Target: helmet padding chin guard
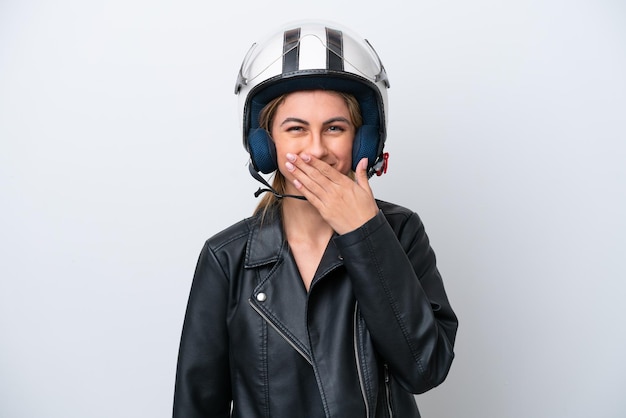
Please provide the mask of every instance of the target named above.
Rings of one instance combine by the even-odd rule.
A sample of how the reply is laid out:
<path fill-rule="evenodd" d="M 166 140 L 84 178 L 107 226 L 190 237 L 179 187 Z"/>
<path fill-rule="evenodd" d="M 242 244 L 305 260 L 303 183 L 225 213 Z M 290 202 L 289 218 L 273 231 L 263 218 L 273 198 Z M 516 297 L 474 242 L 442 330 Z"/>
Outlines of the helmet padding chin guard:
<path fill-rule="evenodd" d="M 388 78 L 379 57 L 368 42 L 350 31 L 333 23 L 308 21 L 289 25 L 267 38 L 264 42 L 253 45 L 243 61 L 234 92 L 239 95 L 239 108 L 242 125 L 244 147 L 248 151 L 255 170 L 267 174 L 277 170 L 276 150 L 268 131 L 259 127 L 259 113 L 274 98 L 287 93 L 305 90 L 329 90 L 353 94 L 359 103 L 364 124 L 357 130 L 353 144 L 352 163 L 353 171 L 362 158 L 368 158 L 368 170 L 372 175 L 374 166 L 381 162 L 386 135 Z"/>

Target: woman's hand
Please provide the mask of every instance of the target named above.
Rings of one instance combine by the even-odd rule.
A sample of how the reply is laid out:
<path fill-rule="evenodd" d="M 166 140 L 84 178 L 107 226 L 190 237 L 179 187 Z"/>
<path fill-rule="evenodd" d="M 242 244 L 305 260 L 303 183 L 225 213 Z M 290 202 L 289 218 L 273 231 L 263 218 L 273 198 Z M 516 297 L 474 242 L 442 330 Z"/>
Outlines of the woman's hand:
<path fill-rule="evenodd" d="M 354 230 L 361 226 L 376 215 L 379 210 L 374 199 L 373 193 L 369 185 L 367 175 L 367 159 L 363 158 L 356 167 L 356 182 L 323 161 L 307 154 L 303 153 L 298 156 L 291 154 L 287 154 L 286 168 L 294 177 L 293 184 L 319 212 L 326 222 L 340 235 Z"/>

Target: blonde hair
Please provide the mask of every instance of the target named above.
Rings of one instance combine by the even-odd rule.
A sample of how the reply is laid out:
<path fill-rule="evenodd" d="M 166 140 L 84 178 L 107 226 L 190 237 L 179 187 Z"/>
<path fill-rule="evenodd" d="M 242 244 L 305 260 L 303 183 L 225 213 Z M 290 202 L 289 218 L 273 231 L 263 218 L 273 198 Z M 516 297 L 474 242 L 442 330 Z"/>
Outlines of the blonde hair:
<path fill-rule="evenodd" d="M 285 100 L 290 93 L 286 93 L 271 100 L 261 111 L 259 115 L 259 127 L 265 129 L 271 137 L 271 128 L 275 114 L 278 108 Z M 355 128 L 355 132 L 362 124 L 362 117 L 359 104 L 356 98 L 351 94 L 333 91 L 328 91 L 338 95 L 343 98 L 348 108 L 351 121 Z M 262 217 L 264 218 L 269 208 L 276 206 L 280 206 L 282 200 L 278 198 L 272 193 L 267 192 L 261 199 L 254 211 L 255 214 L 262 213 Z M 284 194 L 286 189 L 286 180 L 278 168 L 273 174 L 272 188 L 279 194 Z"/>

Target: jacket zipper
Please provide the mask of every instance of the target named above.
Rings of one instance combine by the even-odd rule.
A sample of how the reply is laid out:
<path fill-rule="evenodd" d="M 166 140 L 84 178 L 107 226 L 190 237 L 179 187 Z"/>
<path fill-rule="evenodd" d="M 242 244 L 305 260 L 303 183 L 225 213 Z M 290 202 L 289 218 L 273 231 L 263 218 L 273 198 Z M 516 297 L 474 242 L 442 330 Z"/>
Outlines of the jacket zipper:
<path fill-rule="evenodd" d="M 385 362 L 384 367 L 384 376 L 385 386 L 386 400 L 386 404 L 388 411 L 389 417 L 392 418 L 393 416 L 393 412 L 391 404 L 391 396 L 390 379 L 388 366 Z"/>
<path fill-rule="evenodd" d="M 370 414 L 369 405 L 367 399 L 364 380 L 362 372 L 362 365 L 360 359 L 358 347 L 358 303 L 359 302 L 355 303 L 354 318 L 354 347 L 355 355 L 357 366 L 358 377 L 362 395 L 365 406 L 366 412 L 366 418 L 370 418 Z"/>
<path fill-rule="evenodd" d="M 251 306 L 270 326 L 290 345 L 311 365 L 313 365 L 311 359 L 285 335 L 282 331 L 278 329 L 268 317 L 259 309 L 254 305 L 250 299 L 248 301 Z"/>

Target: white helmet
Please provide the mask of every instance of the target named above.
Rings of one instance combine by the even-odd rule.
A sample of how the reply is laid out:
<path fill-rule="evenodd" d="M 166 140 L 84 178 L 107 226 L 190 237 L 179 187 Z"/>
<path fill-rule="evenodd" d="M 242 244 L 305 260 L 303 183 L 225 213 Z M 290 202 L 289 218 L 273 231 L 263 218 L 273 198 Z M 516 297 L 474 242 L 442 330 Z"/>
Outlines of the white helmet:
<path fill-rule="evenodd" d="M 356 134 L 353 147 L 353 170 L 362 157 L 367 157 L 370 176 L 373 172 L 372 167 L 382 162 L 384 145 L 386 137 L 388 78 L 381 61 L 369 42 L 347 29 L 336 24 L 320 21 L 306 21 L 288 25 L 261 42 L 253 44 L 243 61 L 235 87 L 235 94 L 239 95 L 239 113 L 242 122 L 244 147 L 249 152 L 254 169 L 267 174 L 277 170 L 276 154 L 273 142 L 265 130 L 259 128 L 259 113 L 268 102 L 283 94 L 295 91 L 321 89 L 345 92 L 354 95 L 359 102 L 363 123 Z"/>

